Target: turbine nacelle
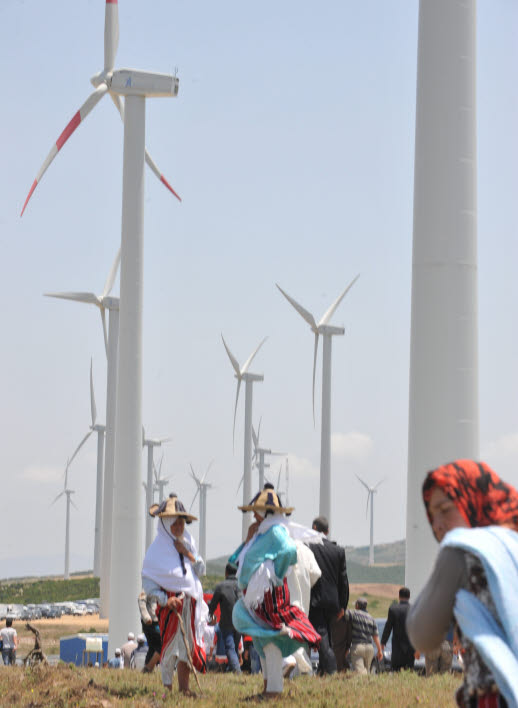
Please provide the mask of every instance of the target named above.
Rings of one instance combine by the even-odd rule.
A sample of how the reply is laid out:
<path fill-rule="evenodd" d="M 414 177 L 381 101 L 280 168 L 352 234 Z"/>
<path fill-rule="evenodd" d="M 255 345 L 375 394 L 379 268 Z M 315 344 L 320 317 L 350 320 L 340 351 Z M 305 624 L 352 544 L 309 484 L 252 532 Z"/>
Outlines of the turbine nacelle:
<path fill-rule="evenodd" d="M 126 95 L 148 97 L 177 97 L 179 88 L 179 78 L 171 75 L 130 69 L 120 69 L 112 72 L 111 78 L 107 78 L 106 82 L 110 91 L 120 95 Z"/>

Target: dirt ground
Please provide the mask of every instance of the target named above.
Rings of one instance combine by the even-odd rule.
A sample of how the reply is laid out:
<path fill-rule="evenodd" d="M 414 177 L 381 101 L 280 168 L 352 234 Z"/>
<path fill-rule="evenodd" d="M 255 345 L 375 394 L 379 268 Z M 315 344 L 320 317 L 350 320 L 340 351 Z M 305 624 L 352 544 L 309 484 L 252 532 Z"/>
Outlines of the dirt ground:
<path fill-rule="evenodd" d="M 389 599 L 397 599 L 399 590 L 401 586 L 396 584 L 366 583 L 362 583 L 358 584 L 350 584 L 350 591 L 351 595 L 366 595 L 381 597 Z"/>

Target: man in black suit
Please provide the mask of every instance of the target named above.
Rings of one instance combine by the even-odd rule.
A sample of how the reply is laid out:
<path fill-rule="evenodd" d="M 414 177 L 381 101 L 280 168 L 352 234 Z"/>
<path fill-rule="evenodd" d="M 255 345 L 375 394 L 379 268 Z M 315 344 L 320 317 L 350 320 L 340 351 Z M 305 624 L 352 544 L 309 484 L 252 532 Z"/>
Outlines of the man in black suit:
<path fill-rule="evenodd" d="M 410 590 L 403 586 L 399 591 L 399 604 L 395 604 L 390 607 L 388 611 L 388 617 L 383 632 L 381 640 L 382 649 L 384 649 L 392 631 L 392 644 L 391 665 L 392 671 L 398 671 L 403 668 L 409 669 L 413 669 L 414 665 L 414 657 L 415 651 L 409 640 L 406 629 L 406 617 L 410 607 L 409 599 L 410 597 Z"/>
<path fill-rule="evenodd" d="M 311 591 L 309 618 L 316 630 L 322 636 L 319 651 L 319 675 L 336 673 L 337 667 L 337 661 L 331 645 L 331 629 L 334 623 L 342 620 L 349 598 L 349 587 L 346 568 L 345 549 L 330 541 L 326 537 L 329 531 L 329 525 L 326 517 L 317 517 L 313 522 L 312 528 L 324 534 L 323 544 L 311 544 L 310 547 L 320 568 L 322 573 L 321 577 L 313 587 Z"/>

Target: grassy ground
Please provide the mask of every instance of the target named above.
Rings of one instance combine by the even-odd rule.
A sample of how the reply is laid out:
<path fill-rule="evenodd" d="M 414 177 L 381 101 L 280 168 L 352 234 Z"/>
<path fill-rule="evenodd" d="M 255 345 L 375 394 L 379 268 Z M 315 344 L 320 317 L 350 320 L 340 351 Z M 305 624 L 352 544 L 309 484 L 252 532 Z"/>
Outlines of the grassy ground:
<path fill-rule="evenodd" d="M 108 633 L 108 619 L 100 620 L 98 615 L 90 615 L 77 617 L 65 615 L 58 619 L 44 619 L 31 621 L 31 625 L 39 630 L 42 641 L 43 651 L 48 655 L 59 654 L 59 642 L 60 638 L 83 632 Z M 25 622 L 15 621 L 13 625 L 17 631 L 19 642 L 18 657 L 23 659 L 34 646 L 34 635 L 25 626 Z M 3 706 L 1 700 L 0 706 Z"/>
<path fill-rule="evenodd" d="M 153 707 L 178 704 L 179 696 L 175 685 L 172 694 L 166 693 L 161 684 L 158 671 L 149 676 L 129 670 L 119 671 L 104 669 L 79 669 L 66 664 L 55 667 L 27 670 L 18 667 L 0 669 L 0 706 L 18 706 L 67 708 L 72 706 L 106 708 L 113 707 Z M 459 683 L 459 679 L 451 675 L 436 676 L 426 679 L 412 673 L 405 672 L 395 675 L 389 674 L 363 678 L 346 674 L 320 679 L 313 677 L 302 677 L 286 683 L 282 698 L 275 702 L 285 705 L 312 708 L 324 708 L 328 706 L 339 706 L 399 708 L 418 706 L 449 708 L 455 706 L 453 695 Z M 203 695 L 196 701 L 182 697 L 180 702 L 200 706 L 227 706 L 245 703 L 247 698 L 262 691 L 262 679 L 258 676 L 236 676 L 229 674 L 209 674 L 200 677 Z M 191 680 L 191 688 L 197 688 Z"/>

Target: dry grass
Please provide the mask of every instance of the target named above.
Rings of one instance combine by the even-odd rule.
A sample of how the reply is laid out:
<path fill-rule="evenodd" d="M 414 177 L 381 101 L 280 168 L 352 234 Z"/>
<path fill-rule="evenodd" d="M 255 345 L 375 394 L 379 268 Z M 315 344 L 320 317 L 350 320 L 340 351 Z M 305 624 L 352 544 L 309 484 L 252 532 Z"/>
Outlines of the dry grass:
<path fill-rule="evenodd" d="M 75 616 L 65 615 L 60 618 L 35 620 L 30 623 L 40 631 L 43 649 L 46 654 L 59 654 L 59 642 L 60 638 L 95 629 L 95 633 L 108 633 L 108 619 L 101 619 L 97 615 Z M 24 658 L 34 645 L 34 635 L 25 626 L 25 622 L 17 621 L 13 625 L 16 629 L 19 641 L 18 657 Z"/>
<path fill-rule="evenodd" d="M 179 696 L 175 685 L 172 694 L 166 693 L 161 684 L 158 671 L 150 676 L 131 671 L 116 671 L 105 669 L 80 669 L 66 665 L 25 671 L 19 667 L 0 670 L 0 706 L 29 706 L 33 708 L 48 706 L 67 708 L 72 706 L 106 708 L 113 707 L 153 707 L 183 703 L 201 706 L 229 706 L 247 703 L 246 699 L 262 690 L 262 679 L 258 676 L 236 676 L 229 674 L 209 674 L 200 677 L 203 695 L 196 701 Z M 404 672 L 400 674 L 361 678 L 345 674 L 326 678 L 304 677 L 286 683 L 283 696 L 275 703 L 308 708 L 325 708 L 329 706 L 404 708 L 415 706 L 450 708 L 456 705 L 452 696 L 460 680 L 452 675 L 436 676 L 426 680 L 414 674 Z M 192 680 L 191 687 L 196 688 Z"/>

